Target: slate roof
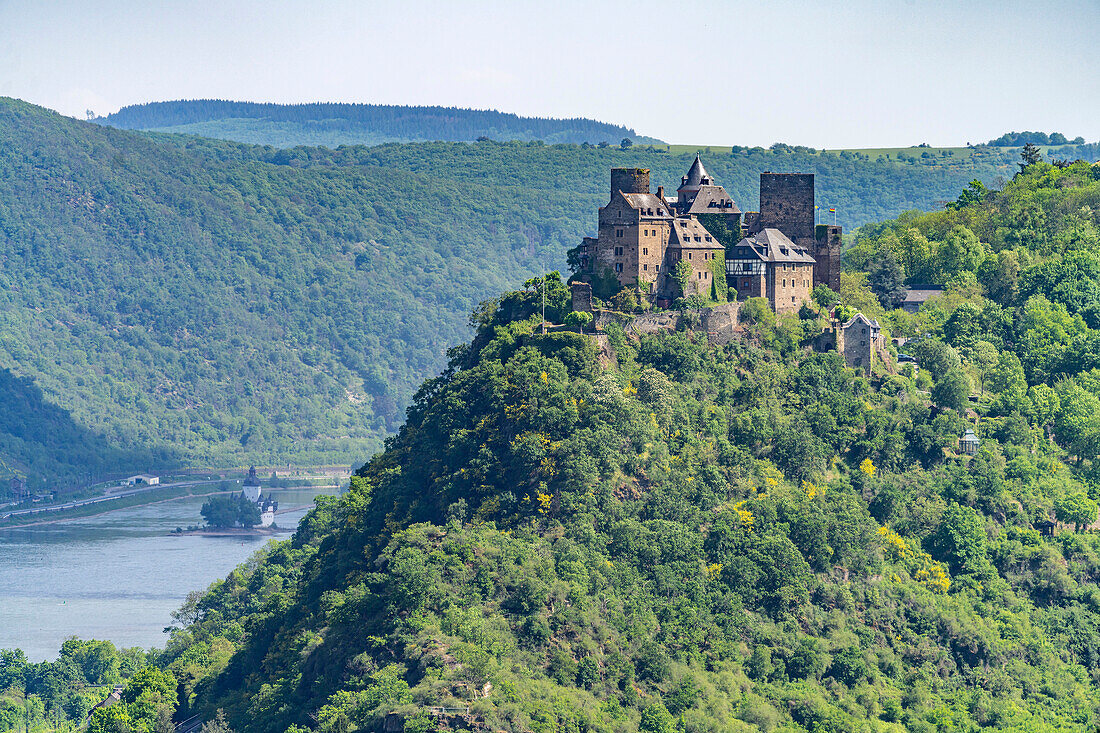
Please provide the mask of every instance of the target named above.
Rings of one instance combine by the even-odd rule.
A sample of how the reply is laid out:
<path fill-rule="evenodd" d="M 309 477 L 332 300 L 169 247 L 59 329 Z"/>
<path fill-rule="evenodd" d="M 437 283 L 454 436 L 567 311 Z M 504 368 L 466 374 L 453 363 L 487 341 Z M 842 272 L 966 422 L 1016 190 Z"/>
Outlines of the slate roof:
<path fill-rule="evenodd" d="M 903 302 L 910 303 L 922 304 L 930 298 L 943 293 L 942 287 L 934 286 L 915 286 L 909 289 Z"/>
<path fill-rule="evenodd" d="M 672 215 L 667 205 L 662 199 L 654 194 L 630 193 L 622 193 L 621 191 L 617 193 L 622 196 L 633 209 L 640 210 L 644 215 L 663 216 L 667 217 Z M 654 212 L 649 215 L 650 211 Z"/>
<path fill-rule="evenodd" d="M 724 250 L 724 246 L 706 230 L 700 222 L 693 218 L 681 217 L 674 220 L 668 246 L 669 248 L 692 249 L 711 249 Z"/>
<path fill-rule="evenodd" d="M 861 322 L 866 325 L 879 330 L 880 325 L 876 319 L 869 319 L 861 313 L 858 313 L 849 320 L 849 321 L 842 326 L 843 329 L 847 329 L 858 322 Z"/>
<path fill-rule="evenodd" d="M 729 214 L 740 214 L 741 212 L 732 198 L 721 186 L 713 185 L 702 185 L 685 213 L 692 214 L 720 213 Z"/>
<path fill-rule="evenodd" d="M 698 187 L 705 184 L 709 185 L 712 180 L 711 176 L 707 172 L 701 161 L 700 157 L 697 155 L 686 176 L 684 177 L 680 188 Z"/>
<path fill-rule="evenodd" d="M 754 257 L 765 262 L 815 264 L 816 260 L 805 248 L 795 244 L 778 229 L 766 228 L 755 234 L 742 240 L 736 247 L 747 247 Z M 737 260 L 750 259 L 738 255 L 732 258 Z"/>

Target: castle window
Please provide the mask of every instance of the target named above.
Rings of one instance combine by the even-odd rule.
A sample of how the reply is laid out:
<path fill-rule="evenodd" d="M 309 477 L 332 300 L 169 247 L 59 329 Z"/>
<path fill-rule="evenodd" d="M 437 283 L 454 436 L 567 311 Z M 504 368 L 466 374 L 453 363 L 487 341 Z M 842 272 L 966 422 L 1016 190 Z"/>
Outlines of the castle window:
<path fill-rule="evenodd" d="M 623 264 L 621 263 L 615 263 L 615 272 L 620 273 L 623 271 Z"/>
<path fill-rule="evenodd" d="M 621 247 L 615 247 L 614 255 L 618 256 L 622 256 L 624 253 L 624 247 L 619 246 Z"/>
<path fill-rule="evenodd" d="M 655 264 L 655 269 L 658 273 L 660 270 L 660 265 L 658 264 L 656 266 Z"/>
<path fill-rule="evenodd" d="M 644 256 L 645 255 L 648 255 L 648 248 L 643 248 L 642 252 Z"/>
<path fill-rule="evenodd" d="M 712 241 L 712 237 L 708 235 L 708 236 L 705 237 L 705 240 L 709 242 Z"/>
<path fill-rule="evenodd" d="M 704 279 L 709 279 L 709 271 L 704 271 Z"/>
<path fill-rule="evenodd" d="M 616 232 L 616 236 L 618 237 L 622 237 L 623 235 L 623 230 L 621 229 L 617 229 Z"/>
<path fill-rule="evenodd" d="M 703 274 L 704 273 L 701 272 L 697 273 L 697 279 L 702 279 Z"/>
<path fill-rule="evenodd" d="M 648 266 L 647 264 L 643 264 L 643 271 L 648 271 Z"/>

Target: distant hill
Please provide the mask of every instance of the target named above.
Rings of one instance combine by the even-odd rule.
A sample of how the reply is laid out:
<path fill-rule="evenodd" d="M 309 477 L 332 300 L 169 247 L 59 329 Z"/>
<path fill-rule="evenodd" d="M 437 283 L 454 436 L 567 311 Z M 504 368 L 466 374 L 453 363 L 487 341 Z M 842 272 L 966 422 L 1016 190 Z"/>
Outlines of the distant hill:
<path fill-rule="evenodd" d="M 1016 132 L 1012 131 L 990 141 L 987 145 L 1001 147 L 1018 147 L 1030 143 L 1036 145 L 1048 146 L 1085 145 L 1085 139 L 1080 136 L 1072 140 L 1067 138 L 1064 134 L 1056 132 L 1049 134 L 1043 132 L 1031 131 Z"/>
<path fill-rule="evenodd" d="M 565 251 L 595 229 L 596 208 L 607 201 L 609 167 L 651 167 L 655 185 L 676 186 L 696 151 L 674 153 L 639 145 L 627 150 L 534 142 L 444 142 L 279 149 L 188 136 L 128 131 L 72 120 L 23 102 L 0 98 L 0 368 L 10 371 L 20 404 L 58 406 L 53 427 L 34 419 L 0 421 L 0 457 L 13 471 L 51 477 L 138 470 L 167 464 L 348 463 L 365 460 L 399 424 L 417 386 L 445 366 L 445 351 L 468 337 L 468 315 L 478 302 L 546 270 L 565 268 Z M 973 178 L 991 182 L 1015 172 L 1013 155 L 929 159 L 916 166 L 850 152 L 828 153 L 801 148 L 701 151 L 709 170 L 746 211 L 755 208 L 760 171 L 814 171 L 823 212 L 834 206 L 846 228 L 954 199 Z M 76 456 L 97 456 L 93 469 Z"/>
<path fill-rule="evenodd" d="M 661 142 L 653 138 L 640 137 L 630 128 L 583 118 L 566 119 L 526 117 L 496 111 L 428 106 L 406 106 L 338 103 L 284 104 L 242 102 L 222 100 L 181 100 L 128 106 L 97 121 L 119 128 L 183 133 L 278 147 L 292 147 L 298 145 L 321 145 L 329 147 L 353 144 L 373 145 L 385 142 L 440 141 L 473 141 L 481 138 L 559 143 L 605 142 L 617 145 L 625 138 L 642 143 Z"/>

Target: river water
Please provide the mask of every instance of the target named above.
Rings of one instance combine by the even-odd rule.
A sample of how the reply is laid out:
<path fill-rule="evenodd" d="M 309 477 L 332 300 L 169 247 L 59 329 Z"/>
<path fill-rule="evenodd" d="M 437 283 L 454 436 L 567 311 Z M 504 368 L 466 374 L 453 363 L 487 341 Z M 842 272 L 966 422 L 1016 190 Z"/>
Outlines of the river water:
<path fill-rule="evenodd" d="M 0 648 L 22 648 L 32 662 L 56 658 L 60 646 L 68 636 L 109 640 L 121 647 L 162 647 L 168 639 L 162 630 L 171 623 L 171 612 L 179 608 L 189 591 L 206 588 L 272 540 L 269 536 L 210 537 L 199 535 L 170 535 L 174 528 L 202 524 L 200 509 L 205 497 L 190 497 L 179 500 L 135 507 L 66 522 L 0 530 Z M 314 490 L 276 490 L 268 493 L 280 502 L 280 509 L 302 508 L 277 515 L 276 524 L 281 527 L 294 528 L 319 492 Z M 280 540 L 289 537 L 289 533 L 276 535 Z"/>

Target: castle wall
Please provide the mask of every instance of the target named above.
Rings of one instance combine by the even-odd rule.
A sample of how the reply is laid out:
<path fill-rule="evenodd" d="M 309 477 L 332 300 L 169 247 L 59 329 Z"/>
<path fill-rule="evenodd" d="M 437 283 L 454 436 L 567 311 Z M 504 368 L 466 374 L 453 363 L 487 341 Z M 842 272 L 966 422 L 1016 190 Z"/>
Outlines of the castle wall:
<path fill-rule="evenodd" d="M 666 311 L 644 314 L 633 317 L 625 317 L 612 311 L 596 310 L 594 323 L 597 328 L 602 329 L 613 323 L 621 324 L 628 334 L 653 334 L 662 331 L 671 331 L 687 326 L 685 314 L 694 313 L 699 315 L 698 325 L 693 326 L 694 330 L 707 332 L 712 343 L 725 344 L 734 338 L 738 323 L 740 303 L 724 303 L 719 305 L 694 311 Z"/>
<path fill-rule="evenodd" d="M 806 263 L 769 263 L 770 278 L 769 299 L 776 313 L 790 312 L 799 310 L 804 302 L 809 302 L 813 284 L 813 265 Z"/>
<path fill-rule="evenodd" d="M 598 236 L 592 257 L 592 272 L 599 273 L 605 271 L 614 272 L 621 287 L 639 285 L 646 290 L 661 277 L 670 228 L 670 220 L 645 217 L 620 199 L 599 210 Z"/>
<path fill-rule="evenodd" d="M 593 309 L 592 304 L 592 287 L 590 283 L 584 282 L 574 282 L 570 284 L 571 294 L 571 310 L 578 312 L 584 312 L 591 313 Z"/>
<path fill-rule="evenodd" d="M 733 287 L 737 292 L 739 301 L 754 297 L 767 297 L 766 280 L 764 275 L 731 275 L 727 276 L 727 287 Z"/>
<path fill-rule="evenodd" d="M 713 258 L 724 257 L 724 250 L 681 247 L 670 250 L 668 268 L 670 272 L 675 268 L 677 260 L 686 261 L 691 268 L 691 273 L 684 296 L 697 295 L 704 297 L 709 297 L 713 279 L 711 267 Z M 679 283 L 669 283 L 670 290 L 679 288 Z M 725 283 L 720 284 L 724 294 Z"/>

